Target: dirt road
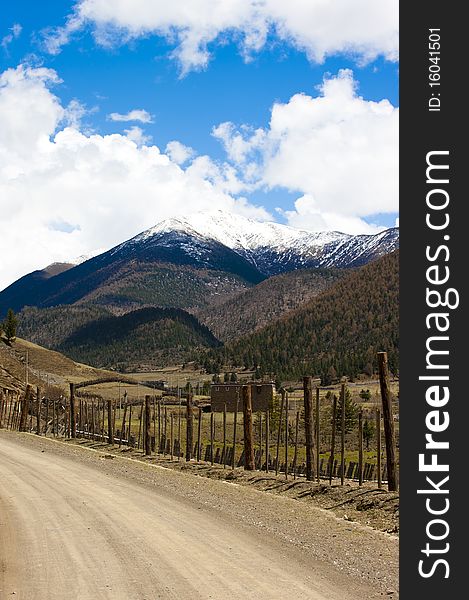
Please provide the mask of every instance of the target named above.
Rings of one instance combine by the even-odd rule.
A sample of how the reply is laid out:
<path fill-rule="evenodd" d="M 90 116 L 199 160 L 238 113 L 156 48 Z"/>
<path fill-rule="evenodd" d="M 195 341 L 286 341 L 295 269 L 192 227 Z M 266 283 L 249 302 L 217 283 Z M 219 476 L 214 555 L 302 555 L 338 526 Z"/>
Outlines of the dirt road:
<path fill-rule="evenodd" d="M 154 599 L 275 599 L 348 600 L 377 598 L 387 593 L 373 582 L 367 582 L 359 568 L 351 576 L 337 561 L 319 560 L 315 551 L 295 535 L 296 519 L 290 504 L 302 511 L 301 503 L 292 500 L 266 497 L 260 492 L 118 458 L 107 460 L 103 454 L 29 436 L 1 431 L 0 436 L 0 598 L 35 600 L 111 599 L 115 600 Z M 291 539 L 285 536 L 283 527 L 270 528 L 263 525 L 271 501 L 276 502 L 290 527 Z M 312 521 L 305 517 L 304 526 L 337 532 L 331 524 L 337 520 L 316 510 Z M 240 508 L 244 497 L 245 501 L 246 520 Z M 350 528 L 339 522 L 346 535 L 350 535 Z M 259 504 L 254 520 L 252 514 L 255 501 Z M 236 506 L 236 510 L 222 510 L 231 504 Z M 357 533 L 352 531 L 356 551 Z"/>

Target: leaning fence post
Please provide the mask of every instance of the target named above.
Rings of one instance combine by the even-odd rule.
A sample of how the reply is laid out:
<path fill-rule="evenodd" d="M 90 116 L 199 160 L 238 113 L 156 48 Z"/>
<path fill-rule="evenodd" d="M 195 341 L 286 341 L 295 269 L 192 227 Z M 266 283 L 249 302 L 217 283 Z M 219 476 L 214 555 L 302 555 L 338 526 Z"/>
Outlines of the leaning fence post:
<path fill-rule="evenodd" d="M 306 462 L 306 480 L 311 481 L 315 478 L 314 469 L 315 471 L 314 456 L 314 445 L 313 422 L 313 405 L 312 382 L 312 376 L 308 376 L 303 378 L 304 398 L 305 428 Z"/>
<path fill-rule="evenodd" d="M 245 459 L 244 470 L 255 470 L 255 462 L 253 438 L 252 407 L 252 400 L 251 385 L 244 385 L 242 389 L 243 399 L 243 414 L 244 436 L 244 451 Z"/>
<path fill-rule="evenodd" d="M 398 491 L 398 482 L 396 458 L 396 448 L 394 426 L 391 395 L 389 379 L 388 361 L 386 352 L 378 352 L 378 363 L 383 413 L 385 437 L 386 449 L 388 486 L 389 491 Z"/>

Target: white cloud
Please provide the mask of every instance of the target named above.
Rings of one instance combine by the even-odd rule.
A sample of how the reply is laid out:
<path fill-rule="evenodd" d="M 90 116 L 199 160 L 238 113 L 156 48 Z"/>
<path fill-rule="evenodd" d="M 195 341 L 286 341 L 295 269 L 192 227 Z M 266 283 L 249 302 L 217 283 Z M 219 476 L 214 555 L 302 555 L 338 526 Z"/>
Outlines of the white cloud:
<path fill-rule="evenodd" d="M 398 211 L 398 110 L 385 99 L 379 102 L 367 101 L 358 95 L 351 70 L 341 70 L 337 76 L 325 79 L 317 97 L 297 93 L 286 103 L 273 105 L 269 127 L 265 130 L 252 131 L 243 126 L 238 130 L 230 123 L 221 124 L 212 132 L 222 142 L 232 162 L 236 165 L 241 178 L 249 184 L 271 188 L 278 187 L 300 192 L 302 196 L 295 202 L 295 210 L 283 213 L 291 225 L 313 229 L 339 229 L 353 234 L 377 229 L 368 225 L 362 218 L 379 213 L 390 213 Z"/>
<path fill-rule="evenodd" d="M 116 112 L 109 114 L 107 118 L 112 121 L 119 122 L 124 122 L 137 121 L 143 123 L 152 123 L 153 119 L 152 115 L 143 109 L 134 109 L 125 114 L 121 114 Z"/>
<path fill-rule="evenodd" d="M 3 37 L 0 43 L 0 45 L 4 50 L 4 51 L 8 53 L 8 47 L 13 41 L 19 37 L 22 31 L 22 26 L 16 22 L 10 29 L 10 33 Z"/>
<path fill-rule="evenodd" d="M 304 0 L 188 0 L 173 2 L 164 0 L 80 0 L 64 27 L 46 33 L 45 43 L 50 53 L 57 53 L 76 31 L 88 25 L 92 27 L 97 44 L 111 46 L 149 35 L 163 36 L 176 45 L 172 55 L 180 62 L 183 72 L 206 67 L 210 58 L 208 45 L 228 36 L 239 43 L 242 52 L 247 58 L 264 47 L 270 33 L 304 52 L 312 61 L 322 62 L 327 55 L 345 53 L 355 56 L 360 62 L 374 60 L 379 54 L 390 60 L 398 60 L 398 4 L 397 0 Z"/>
<path fill-rule="evenodd" d="M 195 156 L 195 152 L 192 148 L 185 145 L 176 140 L 173 140 L 168 143 L 165 150 L 166 154 L 170 157 L 172 161 L 179 165 L 182 165 Z"/>
<path fill-rule="evenodd" d="M 145 134 L 141 128 L 137 126 L 133 126 L 128 129 L 125 129 L 124 132 L 127 138 L 132 141 L 139 146 L 150 143 L 153 137 Z"/>
<path fill-rule="evenodd" d="M 0 211 L 2 215 L 2 235 L 0 239 L 0 290 L 21 275 L 53 262 L 111 247 L 166 218 L 178 213 L 218 208 L 258 218 L 268 218 L 266 211 L 250 204 L 244 199 L 235 199 L 226 191 L 231 185 L 228 167 L 226 173 L 207 157 L 198 157 L 185 170 L 155 146 L 147 146 L 140 136 L 144 134 L 131 128 L 126 134 L 101 135 L 84 133 L 76 122 L 74 127 L 67 124 L 67 110 L 50 89 L 61 81 L 54 70 L 20 66 L 0 73 Z"/>
<path fill-rule="evenodd" d="M 397 164 L 398 110 L 387 101 L 372 102 L 359 97 L 351 71 L 342 71 L 326 80 L 316 96 L 296 94 L 286 103 L 273 105 L 269 126 L 261 129 L 224 123 L 214 128 L 213 133 L 226 149 L 228 162 L 220 164 L 175 140 L 168 144 L 163 154 L 156 145 L 150 146 L 143 130 L 134 124 L 122 134 L 101 135 L 87 132 L 79 123 L 86 109 L 76 100 L 64 107 L 52 89 L 61 83 L 57 73 L 51 69 L 21 66 L 0 73 L 0 211 L 2 215 L 2 235 L 0 239 L 0 289 L 25 273 L 53 262 L 111 247 L 165 218 L 182 213 L 217 208 L 267 220 L 269 213 L 239 196 L 257 189 L 289 189 L 299 194 L 292 210 L 280 211 L 291 225 L 313 230 L 335 229 L 352 233 L 376 232 L 378 228 L 364 222 L 374 214 L 397 212 Z"/>

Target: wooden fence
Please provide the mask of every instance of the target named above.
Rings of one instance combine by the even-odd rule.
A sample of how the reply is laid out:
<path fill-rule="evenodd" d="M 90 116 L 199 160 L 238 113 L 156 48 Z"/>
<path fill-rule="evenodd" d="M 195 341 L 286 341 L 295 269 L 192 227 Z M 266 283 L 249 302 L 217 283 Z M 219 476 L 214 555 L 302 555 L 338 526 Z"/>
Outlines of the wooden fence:
<path fill-rule="evenodd" d="M 51 400 L 42 396 L 39 387 L 35 390 L 28 385 L 23 395 L 0 389 L 0 427 L 46 435 L 85 439 L 140 450 L 149 457 L 153 452 L 172 460 L 203 461 L 229 468 L 243 467 L 248 470 L 256 469 L 293 478 L 304 477 L 309 480 L 344 484 L 345 480 L 357 480 L 360 486 L 366 481 L 375 481 L 380 488 L 386 481 L 390 490 L 398 490 L 396 445 L 386 355 L 380 352 L 379 358 L 382 407 L 375 410 L 371 417 L 375 431 L 372 451 L 364 449 L 364 423 L 371 418 L 360 410 L 352 428 L 347 431 L 346 410 L 347 387 L 342 383 L 339 398 L 328 396 L 326 390 L 314 386 L 312 377 L 304 377 L 302 406 L 290 400 L 288 393 L 283 389 L 278 403 L 269 410 L 253 414 L 250 385 L 243 386 L 241 399 L 234 412 L 207 413 L 195 404 L 191 395 L 175 404 L 166 404 L 164 398 L 147 396 L 141 401 L 126 401 L 122 407 L 116 401 L 77 397 L 72 384 L 69 399 Z"/>

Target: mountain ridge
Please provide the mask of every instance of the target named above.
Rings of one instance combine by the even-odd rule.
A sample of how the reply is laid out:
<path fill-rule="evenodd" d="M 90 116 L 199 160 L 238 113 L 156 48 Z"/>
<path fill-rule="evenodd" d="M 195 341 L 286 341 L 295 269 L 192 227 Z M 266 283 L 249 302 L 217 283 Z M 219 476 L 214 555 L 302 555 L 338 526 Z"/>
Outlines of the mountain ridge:
<path fill-rule="evenodd" d="M 386 230 L 375 235 L 354 236 L 337 232 L 309 232 L 272 222 L 260 222 L 237 215 L 216 211 L 196 214 L 189 217 L 166 220 L 103 253 L 50 277 L 35 277 L 31 274 L 19 279 L 0 293 L 0 318 L 10 308 L 17 311 L 26 306 L 47 307 L 82 302 L 89 298 L 99 298 L 99 303 L 121 312 L 145 306 L 164 306 L 194 310 L 208 305 L 226 291 L 230 293 L 251 287 L 276 274 L 307 268 L 342 268 L 358 267 L 398 248 L 399 232 L 396 228 Z M 185 304 L 165 303 L 164 295 L 158 294 L 158 286 L 164 283 L 168 270 L 173 272 L 173 279 L 181 288 L 179 297 Z M 142 291 L 148 278 L 153 279 L 153 292 L 159 299 L 156 303 Z M 142 274 L 138 283 L 141 293 L 135 296 L 135 273 Z M 187 300 L 191 289 L 199 296 L 192 304 Z M 184 277 L 191 282 L 188 290 L 184 292 Z M 111 287 L 113 291 L 108 300 L 106 295 Z"/>

